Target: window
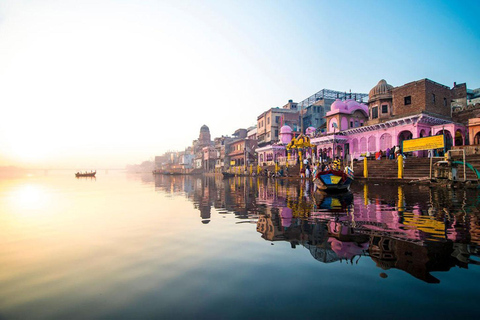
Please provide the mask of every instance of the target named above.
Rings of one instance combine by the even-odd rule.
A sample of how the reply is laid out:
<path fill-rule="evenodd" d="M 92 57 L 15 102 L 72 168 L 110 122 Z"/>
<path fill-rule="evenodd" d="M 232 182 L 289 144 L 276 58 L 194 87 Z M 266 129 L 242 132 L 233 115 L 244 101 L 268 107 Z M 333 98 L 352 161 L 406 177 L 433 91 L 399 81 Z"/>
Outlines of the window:
<path fill-rule="evenodd" d="M 275 118 L 275 122 L 278 124 L 280 120 L 280 116 L 276 116 Z"/>
<path fill-rule="evenodd" d="M 378 107 L 373 107 L 372 110 L 372 119 L 374 119 L 378 118 Z"/>
<path fill-rule="evenodd" d="M 350 128 L 353 128 L 353 121 L 350 121 Z"/>
<path fill-rule="evenodd" d="M 382 114 L 387 113 L 388 113 L 388 105 L 382 105 Z"/>
<path fill-rule="evenodd" d="M 435 94 L 432 94 L 432 103 L 436 104 L 435 103 L 436 99 L 435 98 Z"/>
<path fill-rule="evenodd" d="M 443 100 L 444 107 L 448 106 L 447 105 L 447 100 L 445 97 Z"/>
<path fill-rule="evenodd" d="M 267 118 L 267 125 L 270 124 L 270 118 Z"/>
<path fill-rule="evenodd" d="M 278 131 L 276 128 L 275 133 L 275 138 L 278 137 Z"/>
<path fill-rule="evenodd" d="M 411 96 L 407 96 L 405 97 L 404 98 L 404 104 L 406 105 L 410 105 L 411 103 Z"/>

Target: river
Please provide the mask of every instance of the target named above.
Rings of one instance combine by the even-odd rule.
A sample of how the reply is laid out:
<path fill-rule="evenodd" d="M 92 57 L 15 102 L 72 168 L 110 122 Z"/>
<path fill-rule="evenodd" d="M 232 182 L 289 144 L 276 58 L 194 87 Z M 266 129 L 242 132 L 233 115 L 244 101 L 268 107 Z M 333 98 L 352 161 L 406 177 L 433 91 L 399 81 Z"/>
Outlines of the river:
<path fill-rule="evenodd" d="M 117 171 L 99 171 L 96 178 L 75 178 L 71 172 L 49 171 L 1 178 L 0 184 L 0 319 L 207 319 L 378 318 L 477 318 L 480 277 L 480 191 L 354 182 L 350 193 L 332 196 L 315 191 L 311 183 L 294 181 L 196 176 L 171 176 L 131 174 Z"/>

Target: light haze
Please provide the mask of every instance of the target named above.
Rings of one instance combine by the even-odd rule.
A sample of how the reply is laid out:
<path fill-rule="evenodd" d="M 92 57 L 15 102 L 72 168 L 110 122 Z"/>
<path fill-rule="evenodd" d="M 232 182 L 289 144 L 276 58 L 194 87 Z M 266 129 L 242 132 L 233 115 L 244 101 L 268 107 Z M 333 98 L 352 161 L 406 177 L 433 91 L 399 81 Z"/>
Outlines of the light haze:
<path fill-rule="evenodd" d="M 159 1 L 0 1 L 0 106 L 2 113 L 0 128 L 0 164 L 45 168 L 113 168 L 148 160 L 169 150 L 182 150 L 197 138 L 202 124 L 209 126 L 212 137 L 231 134 L 237 129 L 254 125 L 258 115 L 269 108 L 282 106 L 290 99 L 300 101 L 324 87 L 340 91 L 368 92 L 382 77 L 395 86 L 423 78 L 428 78 L 451 87 L 454 82 L 466 82 L 469 88 L 480 88 L 480 28 L 478 24 L 480 4 L 474 1 Z"/>

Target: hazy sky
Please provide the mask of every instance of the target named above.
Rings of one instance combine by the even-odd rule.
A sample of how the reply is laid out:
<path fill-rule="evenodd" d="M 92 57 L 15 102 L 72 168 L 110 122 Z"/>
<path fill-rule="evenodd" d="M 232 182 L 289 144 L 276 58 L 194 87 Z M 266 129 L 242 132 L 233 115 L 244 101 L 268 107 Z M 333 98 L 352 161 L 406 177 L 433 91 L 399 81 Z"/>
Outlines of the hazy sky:
<path fill-rule="evenodd" d="M 84 1 L 0 0 L 0 165 L 21 165 L 86 169 L 123 166 L 147 160 L 168 150 L 182 150 L 197 138 L 202 124 L 209 126 L 212 137 L 232 134 L 236 129 L 256 124 L 256 117 L 270 107 L 282 106 L 290 99 L 300 101 L 323 88 L 367 93 L 382 77 L 395 86 L 426 77 L 449 86 L 466 81 L 469 88 L 480 88 L 480 1 L 226 1 L 166 1 L 100 0 Z"/>

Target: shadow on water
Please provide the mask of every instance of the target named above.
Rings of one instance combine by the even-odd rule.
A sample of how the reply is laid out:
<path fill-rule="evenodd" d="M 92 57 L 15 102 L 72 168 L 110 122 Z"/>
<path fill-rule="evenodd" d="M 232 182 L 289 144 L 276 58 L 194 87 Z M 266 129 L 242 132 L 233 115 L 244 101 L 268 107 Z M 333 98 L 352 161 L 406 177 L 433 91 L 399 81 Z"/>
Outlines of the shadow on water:
<path fill-rule="evenodd" d="M 199 210 L 201 222 L 205 224 L 211 223 L 213 214 L 234 214 L 239 223 L 253 223 L 263 239 L 270 242 L 285 241 L 293 248 L 300 246 L 306 248 L 314 259 L 322 263 L 340 262 L 355 265 L 362 259 L 371 259 L 383 272 L 379 275 L 383 278 L 388 276 L 385 271 L 391 269 L 403 270 L 414 277 L 428 283 L 439 283 L 438 279 L 430 273 L 437 271 L 448 271 L 454 267 L 469 269 L 469 265 L 478 265 L 480 253 L 480 193 L 476 190 L 465 190 L 371 183 L 366 184 L 356 183 L 348 193 L 332 195 L 317 191 L 312 183 L 280 180 L 267 180 L 244 177 L 237 177 L 224 180 L 219 177 L 195 176 L 168 176 L 158 175 L 154 177 L 156 190 L 165 193 L 182 193 L 194 203 L 195 208 Z"/>

